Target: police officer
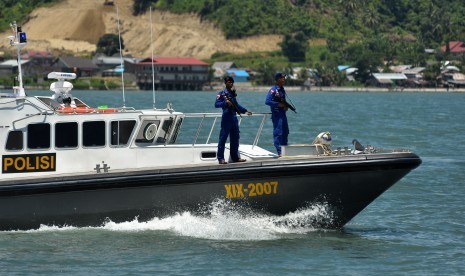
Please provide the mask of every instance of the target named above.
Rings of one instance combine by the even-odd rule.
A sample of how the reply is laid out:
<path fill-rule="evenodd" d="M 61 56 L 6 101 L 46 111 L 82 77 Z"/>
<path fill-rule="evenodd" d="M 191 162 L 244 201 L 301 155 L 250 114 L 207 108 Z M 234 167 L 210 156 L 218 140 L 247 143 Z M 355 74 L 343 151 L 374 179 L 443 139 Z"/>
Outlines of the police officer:
<path fill-rule="evenodd" d="M 227 164 L 224 157 L 225 144 L 229 135 L 230 138 L 230 155 L 232 162 L 245 162 L 245 159 L 240 158 L 238 149 L 239 147 L 239 129 L 238 120 L 236 114 L 239 113 L 252 115 L 252 112 L 238 104 L 236 98 L 237 94 L 234 88 L 234 79 L 231 77 L 224 77 L 225 89 L 217 94 L 215 105 L 216 108 L 222 108 L 223 112 L 222 115 L 221 128 L 218 145 L 217 156 L 219 164 Z"/>
<path fill-rule="evenodd" d="M 269 92 L 267 94 L 265 104 L 269 105 L 272 113 L 273 131 L 274 145 L 280 158 L 282 156 L 281 149 L 281 145 L 287 145 L 288 141 L 288 137 L 289 131 L 287 118 L 286 114 L 288 107 L 282 102 L 286 99 L 286 94 L 285 90 L 283 86 L 285 81 L 286 74 L 282 73 L 277 73 L 275 76 L 276 85 L 270 88 Z"/>

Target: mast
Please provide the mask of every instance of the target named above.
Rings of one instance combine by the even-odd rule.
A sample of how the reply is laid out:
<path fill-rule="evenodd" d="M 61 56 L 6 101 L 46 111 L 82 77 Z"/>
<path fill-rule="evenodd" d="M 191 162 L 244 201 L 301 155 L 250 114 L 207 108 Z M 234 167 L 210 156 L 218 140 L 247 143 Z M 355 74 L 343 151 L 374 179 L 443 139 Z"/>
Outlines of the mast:
<path fill-rule="evenodd" d="M 26 96 L 25 91 L 23 85 L 22 73 L 21 62 L 21 49 L 25 47 L 27 44 L 26 32 L 22 32 L 20 25 L 18 27 L 15 21 L 9 25 L 13 28 L 14 36 L 9 36 L 11 46 L 15 46 L 17 51 L 18 74 L 18 76 L 19 86 L 17 86 L 13 87 L 14 91 L 15 94 L 20 97 L 24 97 Z"/>
<path fill-rule="evenodd" d="M 116 6 L 117 10 L 117 21 L 118 31 L 119 45 L 120 59 L 121 75 L 122 83 L 123 101 L 123 109 L 127 108 L 126 107 L 125 95 L 124 78 L 124 67 L 122 55 L 122 51 L 121 34 L 120 27 L 119 20 L 120 22 L 119 15 L 119 11 L 118 6 Z"/>
<path fill-rule="evenodd" d="M 151 60 L 152 70 L 152 80 L 153 98 L 153 109 L 156 110 L 156 106 L 155 85 L 155 80 L 154 61 L 154 48 L 153 44 L 154 44 L 153 40 L 152 21 L 152 7 L 150 7 L 150 18 L 151 42 L 152 48 L 151 46 L 152 52 Z"/>

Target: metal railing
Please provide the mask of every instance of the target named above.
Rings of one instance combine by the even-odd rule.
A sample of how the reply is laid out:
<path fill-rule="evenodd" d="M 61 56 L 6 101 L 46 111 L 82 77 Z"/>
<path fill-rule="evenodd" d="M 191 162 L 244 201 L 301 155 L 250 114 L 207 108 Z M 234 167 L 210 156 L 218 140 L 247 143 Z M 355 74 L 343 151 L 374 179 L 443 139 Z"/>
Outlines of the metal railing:
<path fill-rule="evenodd" d="M 219 118 L 223 117 L 221 113 L 185 113 L 184 119 L 193 118 L 201 118 L 195 134 L 192 144 L 193 146 L 196 144 L 200 134 L 203 127 L 204 122 L 206 118 L 214 118 L 211 126 L 206 140 L 207 145 L 210 141 L 211 136 Z M 238 118 L 240 126 L 243 119 L 250 117 L 262 117 L 261 121 L 258 127 L 252 146 L 253 149 L 258 143 L 267 117 L 271 115 L 271 113 L 254 113 L 251 115 L 245 115 Z"/>
<path fill-rule="evenodd" d="M 43 108 L 32 102 L 28 99 L 26 98 L 22 98 L 20 99 L 24 101 L 23 105 L 28 104 L 29 104 L 40 112 L 33 114 L 31 114 L 23 118 L 22 118 L 12 121 L 12 125 L 15 126 L 15 124 L 21 121 L 29 119 L 36 116 L 43 115 L 53 115 L 54 113 L 54 111 L 52 110 Z M 8 102 L 2 104 L 8 104 L 14 102 L 12 101 L 16 101 L 16 98 L 15 100 Z"/>

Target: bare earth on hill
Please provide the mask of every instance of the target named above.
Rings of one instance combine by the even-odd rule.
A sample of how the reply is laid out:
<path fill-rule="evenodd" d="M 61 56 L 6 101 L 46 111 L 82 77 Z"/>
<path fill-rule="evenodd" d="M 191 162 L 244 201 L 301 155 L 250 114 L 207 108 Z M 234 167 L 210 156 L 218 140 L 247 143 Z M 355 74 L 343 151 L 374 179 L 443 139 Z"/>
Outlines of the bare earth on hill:
<path fill-rule="evenodd" d="M 105 33 L 118 33 L 116 5 L 119 8 L 120 27 L 125 47 L 125 53 L 130 53 L 136 57 L 146 57 L 151 56 L 152 50 L 151 44 L 150 15 L 148 11 L 145 15 L 136 17 L 132 15 L 132 6 L 133 0 L 121 0 L 115 1 L 115 6 L 103 6 L 104 0 L 65 0 L 57 4 L 49 7 L 37 9 L 30 14 L 30 19 L 23 26 L 23 30 L 28 33 L 28 49 L 33 50 L 66 51 L 84 55 L 95 50 L 98 39 Z M 181 15 L 157 11 L 152 11 L 154 51 L 155 55 L 164 56 L 189 56 L 206 59 L 216 52 L 243 53 L 257 51 L 269 51 L 278 50 L 281 37 L 276 35 L 258 36 L 244 39 L 226 40 L 222 32 L 211 23 L 201 21 L 199 17 L 193 14 L 187 15 Z M 0 46 L 8 46 L 7 40 L 2 39 Z M 11 33 L 3 33 L 1 37 L 7 37 Z"/>

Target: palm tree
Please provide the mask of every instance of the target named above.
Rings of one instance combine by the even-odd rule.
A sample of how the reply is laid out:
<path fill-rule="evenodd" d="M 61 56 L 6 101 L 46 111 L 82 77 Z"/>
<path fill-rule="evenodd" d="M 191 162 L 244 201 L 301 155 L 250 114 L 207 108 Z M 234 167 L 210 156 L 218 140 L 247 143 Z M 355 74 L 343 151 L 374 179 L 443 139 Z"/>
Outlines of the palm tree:
<path fill-rule="evenodd" d="M 365 25 L 373 29 L 375 29 L 375 34 L 377 29 L 378 28 L 374 28 L 379 25 L 380 20 L 378 12 L 374 8 L 370 6 L 365 13 L 365 16 L 363 17 L 363 21 Z"/>
<path fill-rule="evenodd" d="M 339 3 L 342 4 L 345 16 L 348 16 L 354 13 L 359 8 L 361 0 L 339 0 Z"/>

